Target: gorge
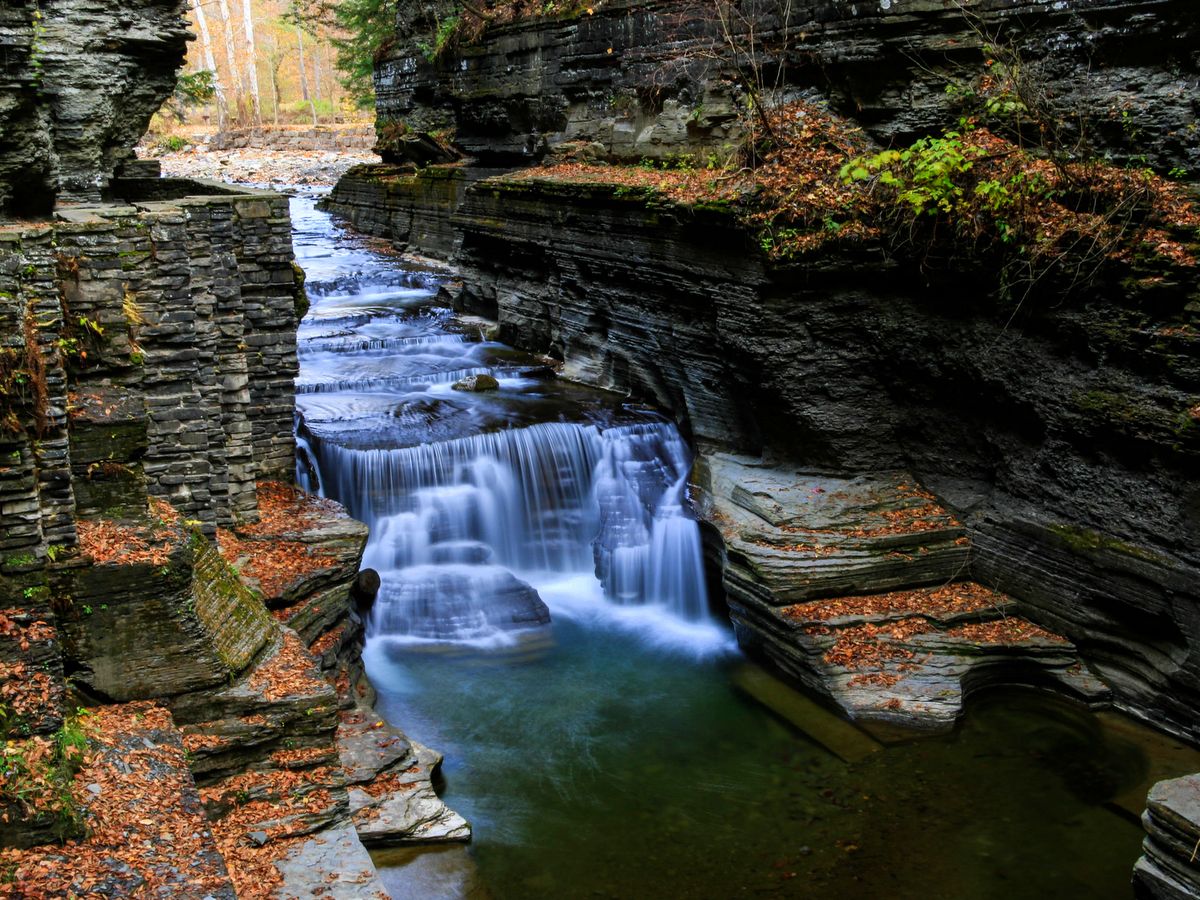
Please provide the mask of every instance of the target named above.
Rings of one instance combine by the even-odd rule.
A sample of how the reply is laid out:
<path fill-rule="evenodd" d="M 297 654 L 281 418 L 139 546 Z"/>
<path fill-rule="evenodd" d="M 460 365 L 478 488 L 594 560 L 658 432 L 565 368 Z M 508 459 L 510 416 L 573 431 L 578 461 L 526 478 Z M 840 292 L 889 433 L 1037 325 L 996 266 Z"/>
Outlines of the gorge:
<path fill-rule="evenodd" d="M 13 896 L 375 897 L 380 896 L 1200 896 L 1198 707 L 1200 372 L 1196 262 L 1200 14 L 1184 0 L 884 0 L 878 3 L 399 4 L 394 32 L 374 57 L 380 163 L 354 168 L 325 197 L 161 176 L 131 148 L 172 87 L 187 36 L 179 2 L 27 2 L 0 10 L 0 322 L 0 726 L 5 730 L 0 875 Z"/>

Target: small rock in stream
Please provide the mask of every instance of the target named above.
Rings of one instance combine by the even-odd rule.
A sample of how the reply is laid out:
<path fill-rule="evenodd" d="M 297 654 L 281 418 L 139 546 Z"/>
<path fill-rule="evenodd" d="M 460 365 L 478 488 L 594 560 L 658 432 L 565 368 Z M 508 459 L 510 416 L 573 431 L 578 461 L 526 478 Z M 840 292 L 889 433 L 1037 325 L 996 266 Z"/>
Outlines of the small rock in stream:
<path fill-rule="evenodd" d="M 460 391 L 475 392 L 481 392 L 495 390 L 499 388 L 499 382 L 493 376 L 485 374 L 468 376 L 456 382 L 452 385 L 452 389 Z"/>

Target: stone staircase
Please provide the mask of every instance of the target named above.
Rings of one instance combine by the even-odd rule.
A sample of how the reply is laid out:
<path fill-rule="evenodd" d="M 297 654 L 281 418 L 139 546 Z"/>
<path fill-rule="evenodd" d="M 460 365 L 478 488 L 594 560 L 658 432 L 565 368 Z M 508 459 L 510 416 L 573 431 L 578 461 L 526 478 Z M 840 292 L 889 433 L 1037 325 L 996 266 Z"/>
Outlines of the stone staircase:
<path fill-rule="evenodd" d="M 724 453 L 707 453 L 700 458 L 694 472 L 701 514 L 721 534 L 723 584 L 738 643 L 799 683 L 830 700 L 856 721 L 927 730 L 947 730 L 958 720 L 969 692 L 996 684 L 1037 684 L 1092 705 L 1108 700 L 1108 689 L 1085 668 L 1071 642 L 1022 618 L 1015 600 L 969 580 L 972 547 L 964 526 L 906 472 L 836 476 Z"/>

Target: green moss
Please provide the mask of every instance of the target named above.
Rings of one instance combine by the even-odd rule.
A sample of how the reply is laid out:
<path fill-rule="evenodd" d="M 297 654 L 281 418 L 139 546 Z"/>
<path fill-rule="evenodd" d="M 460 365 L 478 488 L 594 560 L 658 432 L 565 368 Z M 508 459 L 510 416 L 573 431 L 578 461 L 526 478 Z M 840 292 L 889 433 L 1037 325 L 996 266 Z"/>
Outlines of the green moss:
<path fill-rule="evenodd" d="M 5 778 L 0 788 L 0 804 L 16 810 L 18 815 L 29 821 L 50 825 L 52 832 L 61 840 L 82 835 L 85 830 L 83 812 L 73 794 L 74 777 L 84 763 L 89 739 L 84 721 L 88 713 L 82 709 L 64 721 L 62 727 L 51 737 L 52 751 L 48 756 L 31 757 L 29 743 L 25 741 L 9 741 L 2 749 Z"/>
<path fill-rule="evenodd" d="M 1086 554 L 1104 551 L 1130 556 L 1150 562 L 1159 562 L 1161 558 L 1152 552 L 1108 535 L 1073 524 L 1058 524 L 1049 526 L 1049 530 L 1055 534 L 1064 544 L 1077 553 Z"/>
<path fill-rule="evenodd" d="M 305 288 L 306 274 L 303 268 L 294 261 L 291 264 L 294 277 L 294 309 L 297 322 L 301 321 L 307 313 L 310 307 L 310 302 Z"/>
<path fill-rule="evenodd" d="M 194 528 L 189 539 L 195 556 L 195 574 L 193 585 L 195 600 L 194 613 L 204 626 L 221 661 L 233 673 L 240 672 L 252 659 L 269 635 L 274 622 L 260 597 L 243 584 L 234 568 L 225 561 L 211 541 Z"/>

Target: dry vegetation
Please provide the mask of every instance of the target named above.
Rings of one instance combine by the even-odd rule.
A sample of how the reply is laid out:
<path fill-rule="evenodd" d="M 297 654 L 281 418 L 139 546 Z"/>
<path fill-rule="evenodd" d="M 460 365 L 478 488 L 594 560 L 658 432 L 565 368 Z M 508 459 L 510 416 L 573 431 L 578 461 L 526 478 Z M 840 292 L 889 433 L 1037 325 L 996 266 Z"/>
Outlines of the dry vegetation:
<path fill-rule="evenodd" d="M 1004 595 L 976 583 L 967 582 L 932 588 L 898 591 L 881 594 L 856 596 L 814 601 L 785 607 L 781 612 L 789 619 L 808 621 L 824 621 L 846 617 L 889 616 L 898 614 L 923 615 L 942 620 L 953 615 L 1003 608 L 1011 602 Z"/>
<path fill-rule="evenodd" d="M 1104 161 L 1062 162 L 968 121 L 965 131 L 918 142 L 908 149 L 873 154 L 859 129 L 809 102 L 796 102 L 763 112 L 774 141 L 758 150 L 756 164 L 739 169 L 610 165 L 566 162 L 526 170 L 513 177 L 611 186 L 617 196 L 690 207 L 727 209 L 754 232 L 770 259 L 784 261 L 822 250 L 880 243 L 927 263 L 950 251 L 976 258 L 997 258 L 1013 278 L 1032 283 L 1049 275 L 1061 276 L 1076 286 L 1109 267 L 1152 261 L 1164 266 L 1194 268 L 1200 211 L 1183 186 L 1144 169 L 1125 168 Z"/>

